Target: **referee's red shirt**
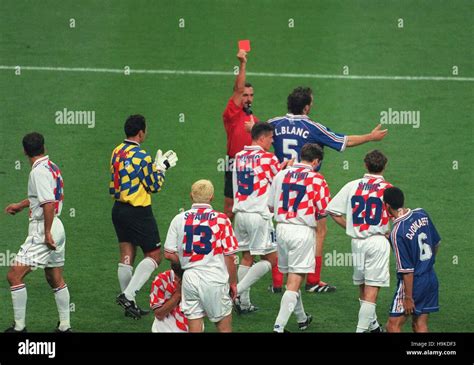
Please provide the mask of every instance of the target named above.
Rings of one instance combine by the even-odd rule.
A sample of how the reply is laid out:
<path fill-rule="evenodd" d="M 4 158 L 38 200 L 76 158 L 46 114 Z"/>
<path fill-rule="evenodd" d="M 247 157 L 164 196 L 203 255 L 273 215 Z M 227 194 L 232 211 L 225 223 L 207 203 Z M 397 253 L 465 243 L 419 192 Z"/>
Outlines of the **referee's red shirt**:
<path fill-rule="evenodd" d="M 233 159 L 237 153 L 244 149 L 244 145 L 251 145 L 252 141 L 250 132 L 246 132 L 244 123 L 250 120 L 250 116 L 245 113 L 242 106 L 237 106 L 231 96 L 223 114 L 223 119 L 227 137 L 227 155 Z M 254 121 L 257 122 L 258 120 L 254 115 Z"/>

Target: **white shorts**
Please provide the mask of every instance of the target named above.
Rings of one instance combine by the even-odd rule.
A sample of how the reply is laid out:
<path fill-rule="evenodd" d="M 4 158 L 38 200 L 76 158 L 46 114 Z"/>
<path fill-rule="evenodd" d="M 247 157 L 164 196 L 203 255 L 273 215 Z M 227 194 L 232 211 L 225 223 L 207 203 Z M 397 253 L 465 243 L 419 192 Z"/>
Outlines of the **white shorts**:
<path fill-rule="evenodd" d="M 352 256 L 354 269 L 353 278 L 354 285 L 359 285 L 364 284 L 379 287 L 388 287 L 390 279 L 389 265 L 390 251 L 390 244 L 384 235 L 375 235 L 364 239 L 352 239 Z"/>
<path fill-rule="evenodd" d="M 168 333 L 172 332 L 177 333 L 187 333 L 187 331 L 184 331 L 177 326 L 176 323 L 176 318 L 171 315 L 166 316 L 163 320 L 159 320 L 155 317 L 152 327 L 152 332 L 155 333 Z"/>
<path fill-rule="evenodd" d="M 307 273 L 314 273 L 315 267 L 316 239 L 315 228 L 302 225 L 278 223 L 276 233 L 278 252 L 278 267 L 281 273 L 298 273 L 302 274 Z"/>
<path fill-rule="evenodd" d="M 255 213 L 237 212 L 234 221 L 233 226 L 236 237 L 239 244 L 239 251 L 250 251 L 251 255 L 265 255 L 277 251 L 275 240 L 275 236 L 273 224 L 271 219 L 264 219 L 261 214 Z"/>
<path fill-rule="evenodd" d="M 64 227 L 60 219 L 55 217 L 52 224 L 51 231 L 53 239 L 57 247 L 56 251 L 49 249 L 44 242 L 44 220 L 33 220 L 29 222 L 28 236 L 16 256 L 15 260 L 22 264 L 30 266 L 34 269 L 39 268 L 51 268 L 64 266 L 65 256 L 65 243 L 66 243 Z"/>
<path fill-rule="evenodd" d="M 209 281 L 201 271 L 194 269 L 186 269 L 183 275 L 182 284 L 182 294 L 181 305 L 182 311 L 186 317 L 191 320 L 206 317 L 212 322 L 218 322 L 227 316 L 232 313 L 232 301 L 229 294 L 229 283 L 217 283 L 214 281 Z"/>

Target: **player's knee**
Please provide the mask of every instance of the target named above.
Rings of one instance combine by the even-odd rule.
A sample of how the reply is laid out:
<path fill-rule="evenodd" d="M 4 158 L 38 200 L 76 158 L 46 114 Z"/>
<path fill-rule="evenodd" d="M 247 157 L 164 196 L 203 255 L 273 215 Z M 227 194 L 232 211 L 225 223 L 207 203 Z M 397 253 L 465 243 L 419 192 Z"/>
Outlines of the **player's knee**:
<path fill-rule="evenodd" d="M 394 322 L 389 320 L 386 325 L 386 330 L 391 333 L 400 332 L 400 329 L 397 323 Z"/>

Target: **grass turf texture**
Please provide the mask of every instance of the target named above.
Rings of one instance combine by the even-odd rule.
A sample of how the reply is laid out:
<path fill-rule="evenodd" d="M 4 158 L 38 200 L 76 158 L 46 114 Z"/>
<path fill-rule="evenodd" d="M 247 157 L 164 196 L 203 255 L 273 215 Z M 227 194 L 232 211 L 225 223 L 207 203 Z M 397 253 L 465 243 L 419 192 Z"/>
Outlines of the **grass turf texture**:
<path fill-rule="evenodd" d="M 472 3 L 468 1 L 392 1 L 381 3 L 365 1 L 259 1 L 180 1 L 44 2 L 6 0 L 0 4 L 1 64 L 38 66 L 152 69 L 233 71 L 237 39 L 251 39 L 248 70 L 255 72 L 342 74 L 342 66 L 348 65 L 352 75 L 450 76 L 453 65 L 459 66 L 460 76 L 472 77 Z M 151 331 L 152 315 L 137 322 L 125 317 L 114 301 L 119 289 L 116 272 L 119 255 L 110 215 L 112 202 L 108 194 L 110 152 L 123 139 L 123 122 L 130 113 L 142 113 L 148 120 L 148 138 L 144 146 L 153 156 L 157 148 L 175 150 L 180 158 L 177 167 L 168 172 L 164 190 L 152 199 L 163 242 L 172 217 L 190 204 L 188 197 L 191 184 L 199 178 L 210 178 L 216 187 L 215 209 L 222 210 L 223 173 L 217 171 L 217 159 L 225 156 L 225 134 L 220 117 L 233 87 L 234 76 L 161 75 L 22 71 L 21 76 L 15 76 L 12 70 L 0 70 L 2 108 L 0 158 L 1 207 L 25 198 L 29 164 L 22 154 L 21 137 L 34 129 L 44 134 L 51 159 L 61 167 L 65 183 L 65 202 L 62 215 L 67 237 L 67 260 L 64 272 L 74 306 L 72 324 L 75 331 L 122 332 Z M 389 126 L 389 135 L 383 142 L 351 148 L 342 154 L 327 149 L 323 169 L 333 195 L 347 182 L 363 175 L 363 156 L 372 148 L 381 148 L 389 157 L 386 179 L 404 190 L 408 207 L 423 207 L 429 212 L 443 239 L 436 267 L 440 283 L 440 311 L 430 319 L 431 331 L 473 331 L 473 324 L 467 320 L 474 305 L 472 294 L 472 216 L 463 212 L 472 205 L 472 140 L 473 82 L 362 80 L 249 77 L 255 88 L 254 112 L 261 120 L 286 113 L 286 95 L 299 84 L 314 87 L 315 104 L 311 117 L 336 131 L 349 134 L 368 133 L 378 122 L 381 110 L 420 110 L 421 126 L 418 130 L 409 125 Z M 336 294 L 303 295 L 305 309 L 315 317 L 309 331 L 326 332 L 354 332 L 359 308 L 358 289 L 352 285 L 350 266 L 325 266 L 321 278 L 338 287 Z M 28 293 L 27 324 L 29 331 L 51 331 L 57 322 L 55 302 L 41 269 L 26 278 Z M 270 282 L 269 274 L 252 288 L 252 301 L 262 310 L 246 317 L 234 316 L 233 331 L 270 332 L 282 297 L 265 291 Z M 0 215 L 2 233 L 1 254 L 17 252 L 27 233 L 27 216 L 25 212 L 18 216 Z M 96 114 L 96 127 L 55 125 L 55 111 L 62 110 L 93 110 Z M 324 251 L 350 252 L 350 239 L 331 221 Z M 5 279 L 0 280 L 0 329 L 10 325 L 13 318 L 9 288 Z M 395 286 L 394 261 L 391 257 L 392 286 L 381 291 L 377 309 L 379 320 L 384 323 Z M 138 295 L 139 305 L 147 307 L 150 280 Z M 0 278 L 5 278 L 8 267 L 0 266 Z M 293 316 L 287 329 L 298 330 Z M 397 28 L 397 18 L 404 18 L 404 29 Z M 69 28 L 69 18 L 76 20 L 76 29 Z M 185 19 L 185 28 L 178 28 L 178 19 Z M 185 123 L 179 123 L 179 113 L 185 113 Z M 159 271 L 169 268 L 164 259 Z M 290 18 L 294 19 L 294 28 L 287 27 Z M 21 161 L 21 170 L 15 169 L 15 161 Z M 344 160 L 349 162 L 349 170 L 343 169 Z M 453 161 L 458 161 L 458 170 L 453 170 Z M 75 217 L 70 217 L 70 209 L 75 209 Z M 215 331 L 209 323 L 206 330 Z"/>

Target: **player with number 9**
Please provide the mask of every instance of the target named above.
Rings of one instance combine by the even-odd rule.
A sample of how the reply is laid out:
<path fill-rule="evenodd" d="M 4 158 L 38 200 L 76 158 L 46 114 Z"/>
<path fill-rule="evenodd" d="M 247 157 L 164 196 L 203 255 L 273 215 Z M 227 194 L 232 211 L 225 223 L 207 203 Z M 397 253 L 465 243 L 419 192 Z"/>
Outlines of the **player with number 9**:
<path fill-rule="evenodd" d="M 386 209 L 383 204 L 384 190 L 392 186 L 383 177 L 387 159 L 383 153 L 377 150 L 373 150 L 366 155 L 364 160 L 368 173 L 361 178 L 347 183 L 337 194 L 328 205 L 327 210 L 335 221 L 346 230 L 346 234 L 352 238 L 353 276 L 354 285 L 358 285 L 360 289 L 360 307 L 358 323 L 356 332 L 381 332 L 376 313 L 376 302 L 380 287 L 388 287 L 390 277 L 389 268 L 390 245 L 385 235 L 389 230 L 389 217 Z"/>

